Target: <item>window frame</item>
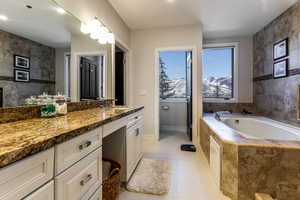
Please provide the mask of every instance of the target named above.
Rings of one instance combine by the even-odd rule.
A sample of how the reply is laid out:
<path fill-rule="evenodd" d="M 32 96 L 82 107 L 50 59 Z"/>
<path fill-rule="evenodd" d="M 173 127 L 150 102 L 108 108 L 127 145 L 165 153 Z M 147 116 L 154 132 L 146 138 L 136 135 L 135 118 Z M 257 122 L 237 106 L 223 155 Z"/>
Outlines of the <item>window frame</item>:
<path fill-rule="evenodd" d="M 231 99 L 217 98 L 207 98 L 203 96 L 203 102 L 212 103 L 234 103 L 238 102 L 238 92 L 239 88 L 238 81 L 238 70 L 239 62 L 238 58 L 239 54 L 239 43 L 237 42 L 233 42 L 231 43 L 216 43 L 204 44 L 203 46 L 203 50 L 208 49 L 216 49 L 233 48 L 234 53 L 233 54 L 234 58 L 233 59 L 234 64 L 233 65 L 233 74 L 232 72 L 233 78 L 233 96 Z M 202 75 L 202 85 L 203 83 L 203 73 Z M 204 55 L 202 50 L 202 59 Z M 204 68 L 204 64 L 202 64 L 203 66 Z M 203 95 L 203 90 L 202 93 Z"/>

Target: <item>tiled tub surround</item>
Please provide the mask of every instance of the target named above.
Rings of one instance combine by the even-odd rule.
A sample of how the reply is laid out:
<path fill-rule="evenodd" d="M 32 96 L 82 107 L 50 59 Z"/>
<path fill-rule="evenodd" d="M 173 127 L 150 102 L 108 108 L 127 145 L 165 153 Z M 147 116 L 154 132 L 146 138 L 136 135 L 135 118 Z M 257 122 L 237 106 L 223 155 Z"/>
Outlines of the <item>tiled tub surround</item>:
<path fill-rule="evenodd" d="M 55 49 L 30 40 L 4 31 L 0 30 L 0 87 L 3 88 L 4 100 L 4 107 L 22 105 L 24 104 L 24 99 L 29 97 L 32 95 L 37 95 L 46 92 L 50 94 L 55 94 Z M 23 56 L 30 57 L 30 74 L 31 82 L 27 83 L 20 83 L 14 82 L 14 55 L 18 55 Z"/>
<path fill-rule="evenodd" d="M 300 83 L 299 75 L 300 69 L 300 2 L 298 2 L 257 33 L 255 34 L 253 47 L 254 49 L 254 60 L 253 64 L 254 88 L 254 103 L 260 115 L 264 115 L 273 119 L 286 122 L 300 127 L 300 121 L 297 120 L 296 103 L 297 105 L 297 87 Z M 273 65 L 273 44 L 285 38 L 289 38 L 289 77 L 277 79 L 272 79 Z"/>
<path fill-rule="evenodd" d="M 269 194 L 279 200 L 299 200 L 300 194 L 300 146 L 300 142 L 289 141 L 265 140 L 249 139 L 242 136 L 238 133 L 221 122 L 217 121 L 212 115 L 206 115 L 201 121 L 201 131 L 200 135 L 201 146 L 208 160 L 210 156 L 210 135 L 217 141 L 221 148 L 221 191 L 233 200 L 253 200 L 256 193 L 262 193 Z"/>
<path fill-rule="evenodd" d="M 216 103 L 204 102 L 203 105 L 203 112 L 206 113 L 212 113 L 220 111 L 230 111 L 233 113 L 240 113 L 244 110 L 249 111 L 247 112 L 255 113 L 255 109 L 254 104 L 250 103 Z"/>
<path fill-rule="evenodd" d="M 64 142 L 98 127 L 136 112 L 142 110 L 144 107 L 119 109 L 118 107 L 105 107 L 103 108 L 94 108 L 71 112 L 65 116 L 53 118 L 37 118 L 7 123 L 0 124 L 0 168 L 22 159 L 30 155 L 43 151 L 52 147 L 57 144 Z"/>

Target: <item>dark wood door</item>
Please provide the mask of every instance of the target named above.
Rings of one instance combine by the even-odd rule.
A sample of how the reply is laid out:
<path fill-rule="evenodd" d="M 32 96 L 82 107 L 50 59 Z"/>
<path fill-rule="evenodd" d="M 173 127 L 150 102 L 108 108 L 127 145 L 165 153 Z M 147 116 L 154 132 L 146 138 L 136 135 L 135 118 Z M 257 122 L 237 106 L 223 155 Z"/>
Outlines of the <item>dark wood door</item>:
<path fill-rule="evenodd" d="M 81 90 L 80 97 L 81 95 L 81 100 L 86 100 L 90 99 L 95 100 L 99 98 L 99 68 L 98 64 L 84 57 L 81 57 L 80 62 L 80 86 Z"/>
<path fill-rule="evenodd" d="M 125 100 L 124 85 L 125 87 L 124 80 L 124 71 L 125 61 L 124 52 L 116 52 L 115 57 L 115 98 L 118 100 L 114 103 L 116 103 L 116 105 L 123 105 L 125 104 Z"/>

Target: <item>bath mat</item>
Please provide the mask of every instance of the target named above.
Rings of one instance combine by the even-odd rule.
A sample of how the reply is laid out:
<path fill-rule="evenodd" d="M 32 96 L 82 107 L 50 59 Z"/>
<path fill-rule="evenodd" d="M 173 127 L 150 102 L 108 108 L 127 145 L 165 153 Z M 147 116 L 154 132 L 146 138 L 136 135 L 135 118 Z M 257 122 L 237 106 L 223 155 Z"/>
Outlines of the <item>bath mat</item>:
<path fill-rule="evenodd" d="M 171 176 L 171 165 L 169 161 L 161 160 L 145 159 L 145 158 L 141 160 L 141 161 L 135 172 L 131 178 L 127 186 L 127 190 L 133 192 L 149 194 L 156 195 L 162 195 L 167 194 L 170 188 L 171 180 L 170 182 Z"/>

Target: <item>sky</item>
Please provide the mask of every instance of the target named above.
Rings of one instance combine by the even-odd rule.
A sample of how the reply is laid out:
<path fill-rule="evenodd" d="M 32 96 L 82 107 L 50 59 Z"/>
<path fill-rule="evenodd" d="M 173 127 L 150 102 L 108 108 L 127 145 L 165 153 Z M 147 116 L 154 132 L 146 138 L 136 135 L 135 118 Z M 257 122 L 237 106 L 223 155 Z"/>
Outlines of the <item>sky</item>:
<path fill-rule="evenodd" d="M 203 52 L 203 77 L 228 77 L 232 75 L 232 68 L 231 70 L 232 64 L 231 56 L 232 52 L 228 47 L 227 49 L 205 49 Z M 171 52 L 160 52 L 160 57 L 166 65 L 167 70 L 167 74 L 171 80 L 181 78 L 185 78 L 186 74 L 185 70 L 186 66 L 186 58 L 185 51 L 175 51 Z"/>
<path fill-rule="evenodd" d="M 226 49 L 205 49 L 203 52 L 203 77 L 228 77 L 232 75 L 232 58 L 231 60 L 232 50 L 228 48 Z"/>
<path fill-rule="evenodd" d="M 166 65 L 167 73 L 167 74 L 171 80 L 173 79 L 184 78 L 186 77 L 186 73 L 185 69 L 186 67 L 186 61 L 185 51 L 174 51 L 172 52 L 160 52 L 160 57 Z"/>

